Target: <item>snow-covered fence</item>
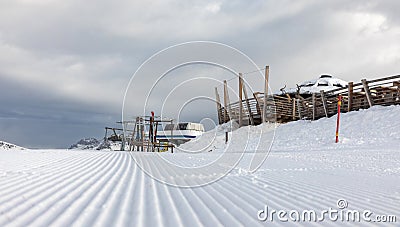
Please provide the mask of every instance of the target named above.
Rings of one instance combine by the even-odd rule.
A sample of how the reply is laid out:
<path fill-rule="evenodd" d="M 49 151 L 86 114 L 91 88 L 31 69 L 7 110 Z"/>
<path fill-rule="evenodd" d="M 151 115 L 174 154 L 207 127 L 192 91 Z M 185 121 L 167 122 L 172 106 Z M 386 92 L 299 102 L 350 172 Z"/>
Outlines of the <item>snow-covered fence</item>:
<path fill-rule="evenodd" d="M 267 120 L 277 122 L 287 122 L 300 119 L 304 119 L 315 120 L 320 118 L 334 116 L 337 112 L 337 99 L 338 95 L 342 95 L 343 99 L 342 106 L 342 112 L 347 112 L 362 109 L 366 109 L 374 105 L 382 105 L 386 106 L 400 104 L 400 75 L 397 75 L 378 79 L 368 80 L 364 79 L 358 83 L 349 82 L 348 87 L 331 90 L 326 92 L 314 93 L 309 97 L 305 97 L 298 95 L 294 97 L 279 95 L 269 95 L 267 98 Z M 241 101 L 234 102 L 226 107 L 230 110 L 230 114 L 223 106 L 219 110 L 219 116 L 226 116 L 220 117 L 219 122 L 224 123 L 232 119 L 239 120 L 240 112 L 239 106 L 242 105 L 242 112 L 243 122 L 251 124 L 250 118 L 253 119 L 254 124 L 260 124 L 264 102 L 264 94 L 259 92 L 255 92 L 252 97 Z"/>
<path fill-rule="evenodd" d="M 344 112 L 362 109 L 366 109 L 374 105 L 384 105 L 384 106 L 400 104 L 400 75 L 395 76 L 392 76 L 378 79 L 370 80 L 363 79 L 360 83 L 356 83 L 350 82 L 347 88 L 341 88 L 329 91 L 330 92 L 322 92 L 319 94 L 315 94 L 317 100 L 315 104 L 316 113 L 314 118 L 309 114 L 310 110 L 302 115 L 306 119 L 316 119 L 327 116 L 334 116 L 337 112 L 337 99 L 338 95 L 342 95 L 343 99 L 342 106 Z M 312 107 L 312 99 L 308 98 L 302 101 Z M 325 110 L 327 113 L 325 116 Z"/>

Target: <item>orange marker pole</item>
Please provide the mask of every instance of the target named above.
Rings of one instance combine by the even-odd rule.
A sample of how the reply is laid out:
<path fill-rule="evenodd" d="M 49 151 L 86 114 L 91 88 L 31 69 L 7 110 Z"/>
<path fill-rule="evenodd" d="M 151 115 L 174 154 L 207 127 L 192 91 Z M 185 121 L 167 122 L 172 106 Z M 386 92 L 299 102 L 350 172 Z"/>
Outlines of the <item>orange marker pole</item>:
<path fill-rule="evenodd" d="M 336 143 L 340 142 L 339 141 L 339 137 L 338 139 L 339 134 L 339 130 L 340 116 L 340 112 L 342 100 L 342 96 L 340 94 L 338 97 L 338 109 L 337 120 L 336 135 Z"/>

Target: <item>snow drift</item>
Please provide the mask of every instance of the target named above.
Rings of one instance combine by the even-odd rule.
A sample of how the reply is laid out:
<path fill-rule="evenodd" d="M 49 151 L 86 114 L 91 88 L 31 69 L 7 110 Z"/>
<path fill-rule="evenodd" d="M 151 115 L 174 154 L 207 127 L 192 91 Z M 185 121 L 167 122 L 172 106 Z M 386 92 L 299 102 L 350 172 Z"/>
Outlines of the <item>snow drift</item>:
<path fill-rule="evenodd" d="M 258 126 L 248 126 L 237 129 L 233 128 L 232 132 L 229 132 L 229 138 L 235 137 L 240 139 L 233 141 L 234 147 L 240 144 L 247 144 L 246 150 L 250 151 L 258 149 L 268 149 L 271 144 L 270 138 L 273 138 L 272 150 L 303 150 L 318 149 L 322 148 L 327 149 L 338 149 L 346 147 L 385 146 L 391 146 L 400 147 L 400 106 L 391 106 L 387 107 L 379 106 L 375 106 L 369 109 L 350 112 L 342 114 L 341 118 L 339 134 L 339 143 L 335 144 L 335 132 L 337 115 L 327 118 L 323 118 L 316 121 L 309 121 L 302 120 L 278 125 L 266 123 Z M 199 139 L 185 143 L 178 148 L 183 150 L 224 151 L 226 147 L 225 140 L 225 129 L 230 122 L 216 127 L 214 130 L 206 132 Z"/>
<path fill-rule="evenodd" d="M 21 147 L 17 145 L 9 143 L 2 141 L 0 141 L 0 150 L 25 150 L 26 148 Z"/>
<path fill-rule="evenodd" d="M 333 77 L 329 75 L 321 75 L 319 78 L 302 82 L 298 85 L 300 89 L 299 92 L 301 94 L 305 94 L 320 93 L 321 90 L 328 91 L 340 88 L 344 88 L 348 86 L 348 82 L 345 81 L 338 78 Z M 287 93 L 290 93 L 294 94 L 297 92 L 297 88 L 291 88 L 286 90 Z"/>

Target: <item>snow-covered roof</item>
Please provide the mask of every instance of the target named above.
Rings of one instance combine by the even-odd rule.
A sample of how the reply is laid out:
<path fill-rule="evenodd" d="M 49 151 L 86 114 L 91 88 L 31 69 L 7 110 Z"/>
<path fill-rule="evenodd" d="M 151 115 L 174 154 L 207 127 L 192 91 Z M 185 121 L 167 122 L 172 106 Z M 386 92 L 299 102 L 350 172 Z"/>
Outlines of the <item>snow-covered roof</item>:
<path fill-rule="evenodd" d="M 345 81 L 337 78 L 335 78 L 329 75 L 322 75 L 318 78 L 313 80 L 309 80 L 301 83 L 299 84 L 300 90 L 300 94 L 307 94 L 318 93 L 322 90 L 327 91 L 339 88 L 343 88 L 347 87 L 348 83 L 348 82 Z M 291 88 L 286 90 L 286 93 L 295 93 L 297 92 L 297 88 Z"/>

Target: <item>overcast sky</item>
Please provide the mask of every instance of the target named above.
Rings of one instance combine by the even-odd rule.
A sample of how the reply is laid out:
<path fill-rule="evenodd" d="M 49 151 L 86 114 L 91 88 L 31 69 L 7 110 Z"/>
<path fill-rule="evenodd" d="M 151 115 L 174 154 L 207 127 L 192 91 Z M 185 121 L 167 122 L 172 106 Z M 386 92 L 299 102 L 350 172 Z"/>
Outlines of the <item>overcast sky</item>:
<path fill-rule="evenodd" d="M 138 1 L 126 0 L 118 1 L 90 0 L 86 1 L 68 0 L 0 0 L 0 139 L 20 145 L 35 148 L 66 147 L 84 137 L 103 138 L 104 126 L 113 126 L 120 118 L 125 89 L 133 74 L 143 62 L 158 51 L 171 45 L 196 40 L 208 40 L 227 44 L 245 53 L 260 67 L 270 65 L 270 86 L 274 91 L 285 85 L 292 88 L 297 83 L 328 73 L 348 81 L 358 81 L 363 78 L 376 78 L 400 73 L 400 1 L 348 0 L 323 1 L 319 0 L 215 1 Z M 215 119 L 215 104 L 192 106 L 193 112 L 186 108 L 183 120 L 199 121 L 208 116 Z M 232 78 L 230 73 L 218 73 L 214 66 L 195 66 L 181 71 L 192 75 L 217 74 L 219 80 Z M 214 94 L 213 86 L 203 86 L 204 93 Z M 190 91 L 187 87 L 180 94 Z M 246 70 L 238 66 L 237 71 Z M 155 94 L 161 98 L 166 94 Z"/>

